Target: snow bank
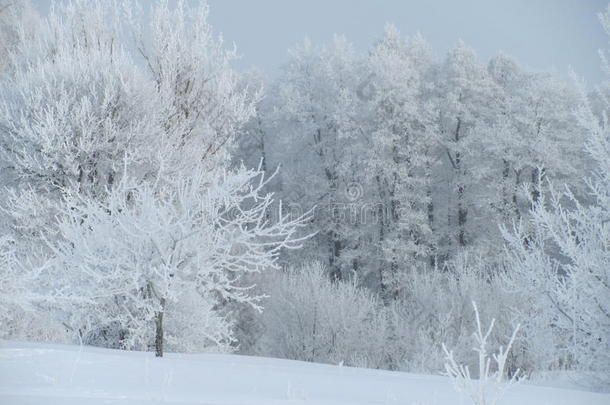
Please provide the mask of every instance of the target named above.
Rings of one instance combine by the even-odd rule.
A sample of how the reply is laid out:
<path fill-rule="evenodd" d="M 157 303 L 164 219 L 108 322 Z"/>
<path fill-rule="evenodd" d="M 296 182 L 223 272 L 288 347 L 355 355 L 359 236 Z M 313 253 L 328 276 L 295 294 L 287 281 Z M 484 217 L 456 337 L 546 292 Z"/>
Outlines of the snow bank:
<path fill-rule="evenodd" d="M 152 353 L 122 351 L 65 345 L 11 342 L 0 342 L 0 405 L 46 404 L 61 405 L 94 405 L 103 404 L 122 405 L 161 404 L 239 405 L 243 404 L 262 405 L 287 404 L 346 405 L 382 404 L 419 405 L 448 405 L 469 404 L 468 400 L 455 393 L 447 378 L 443 377 L 324 365 L 285 360 L 229 355 L 206 354 L 196 355 L 169 354 L 164 358 L 155 358 Z M 590 392 L 529 385 L 516 386 L 506 396 L 500 405 L 594 405 L 610 404 L 610 395 Z"/>

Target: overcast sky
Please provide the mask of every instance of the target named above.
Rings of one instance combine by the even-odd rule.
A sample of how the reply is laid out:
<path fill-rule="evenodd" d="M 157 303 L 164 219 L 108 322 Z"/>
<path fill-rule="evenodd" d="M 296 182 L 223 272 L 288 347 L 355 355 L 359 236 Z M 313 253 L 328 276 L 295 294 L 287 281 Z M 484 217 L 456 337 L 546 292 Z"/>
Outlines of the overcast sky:
<path fill-rule="evenodd" d="M 569 65 L 592 86 L 602 80 L 603 76 L 597 54 L 598 49 L 607 47 L 608 41 L 595 15 L 606 7 L 607 0 L 437 0 L 431 1 L 393 0 L 209 0 L 211 10 L 210 21 L 217 32 L 222 32 L 227 42 L 235 42 L 242 57 L 238 66 L 246 68 L 256 66 L 274 74 L 285 60 L 287 50 L 307 36 L 315 43 L 330 41 L 335 33 L 345 35 L 359 50 L 364 50 L 380 36 L 386 21 L 395 24 L 404 35 L 419 32 L 429 41 L 437 54 L 441 55 L 461 39 L 474 48 L 483 60 L 487 60 L 499 51 L 509 54 L 525 65 L 538 70 L 554 70 L 566 77 Z M 45 13 L 51 0 L 32 0 Z"/>

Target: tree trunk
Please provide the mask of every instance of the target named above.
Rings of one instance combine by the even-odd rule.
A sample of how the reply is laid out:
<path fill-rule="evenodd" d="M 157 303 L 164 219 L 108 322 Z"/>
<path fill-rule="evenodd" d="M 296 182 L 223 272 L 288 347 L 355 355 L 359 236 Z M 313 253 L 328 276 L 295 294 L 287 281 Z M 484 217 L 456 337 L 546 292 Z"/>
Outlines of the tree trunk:
<path fill-rule="evenodd" d="M 160 299 L 161 310 L 155 314 L 155 320 L 156 331 L 155 338 L 155 357 L 163 357 L 163 342 L 164 336 L 163 321 L 165 302 L 165 297 Z"/>
<path fill-rule="evenodd" d="M 428 187 L 427 192 L 428 201 L 427 206 L 427 214 L 429 227 L 432 235 L 435 235 L 434 228 L 434 204 L 432 200 L 432 193 L 430 187 Z M 436 254 L 435 247 L 433 243 L 429 243 L 430 246 L 429 263 L 432 268 L 436 265 Z"/>
<path fill-rule="evenodd" d="M 532 169 L 531 178 L 532 187 L 531 196 L 533 204 L 532 205 L 536 204 L 539 200 L 541 195 L 541 183 L 545 176 L 545 172 L 544 168 L 542 169 L 536 167 Z"/>
<path fill-rule="evenodd" d="M 505 223 L 508 223 L 510 216 L 510 204 L 509 200 L 510 198 L 508 189 L 508 185 L 510 170 L 510 166 L 509 162 L 505 159 L 503 159 L 502 187 L 502 196 L 503 202 L 502 211 L 502 217 Z"/>
<path fill-rule="evenodd" d="M 435 215 L 434 210 L 435 210 L 432 193 L 431 179 L 432 173 L 431 165 L 429 160 L 427 160 L 426 167 L 426 188 L 427 210 L 427 217 L 429 229 L 432 235 L 433 235 L 429 241 L 430 252 L 429 256 L 429 260 L 430 266 L 434 267 L 436 264 L 436 253 L 435 249 L 436 247 L 433 241 L 435 233 L 434 226 Z M 430 155 L 429 154 L 428 150 L 425 151 L 426 155 Z"/>
<path fill-rule="evenodd" d="M 464 197 L 465 187 L 461 180 L 463 175 L 461 167 L 461 153 L 456 151 L 455 156 L 455 167 L 458 179 L 457 192 L 458 218 L 458 238 L 459 246 L 466 246 L 465 230 L 467 219 L 467 209 L 464 205 Z M 454 141 L 455 139 L 456 146 L 459 142 L 460 138 L 461 118 L 457 118 L 457 123 Z"/>
<path fill-rule="evenodd" d="M 515 170 L 515 182 L 512 199 L 513 203 L 513 207 L 515 212 L 515 217 L 517 221 L 521 219 L 521 215 L 518 203 L 518 198 L 517 194 L 520 184 L 520 180 L 521 170 Z"/>
<path fill-rule="evenodd" d="M 459 245 L 463 247 L 466 245 L 465 231 L 465 227 L 467 219 L 467 210 L 464 205 L 463 200 L 464 191 L 464 187 L 460 184 L 458 187 L 458 225 L 459 235 L 458 237 Z"/>
<path fill-rule="evenodd" d="M 331 281 L 338 281 L 342 280 L 341 268 L 338 262 L 340 257 L 342 246 L 341 242 L 337 233 L 333 231 L 331 234 L 331 252 L 330 269 L 330 273 Z"/>

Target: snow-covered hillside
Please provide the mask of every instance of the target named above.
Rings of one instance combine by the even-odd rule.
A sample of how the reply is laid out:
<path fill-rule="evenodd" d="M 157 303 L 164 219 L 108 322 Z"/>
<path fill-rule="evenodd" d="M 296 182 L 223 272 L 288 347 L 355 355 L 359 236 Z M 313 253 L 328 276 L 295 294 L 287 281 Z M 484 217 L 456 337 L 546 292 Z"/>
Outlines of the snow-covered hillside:
<path fill-rule="evenodd" d="M 262 405 L 285 404 L 356 405 L 364 404 L 441 405 L 469 404 L 468 400 L 455 393 L 448 380 L 442 377 L 314 364 L 294 361 L 231 355 L 191 355 L 169 354 L 164 358 L 155 358 L 152 353 L 128 352 L 96 348 L 49 344 L 0 342 L 0 405 L 46 404 L 62 405 L 133 404 L 249 404 Z M 519 385 L 506 395 L 501 405 L 601 405 L 610 403 L 610 395 L 581 391 L 525 385 Z"/>

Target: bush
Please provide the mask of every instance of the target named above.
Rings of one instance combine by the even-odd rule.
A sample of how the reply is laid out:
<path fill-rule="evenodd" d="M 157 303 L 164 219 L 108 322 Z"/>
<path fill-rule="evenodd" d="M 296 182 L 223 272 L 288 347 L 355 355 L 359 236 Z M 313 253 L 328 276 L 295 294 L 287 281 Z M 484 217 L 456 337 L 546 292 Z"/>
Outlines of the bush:
<path fill-rule="evenodd" d="M 489 338 L 490 344 L 497 346 L 501 343 L 503 337 L 510 334 L 515 323 L 511 305 L 515 300 L 515 296 L 504 289 L 497 268 L 486 265 L 482 258 L 466 254 L 462 254 L 441 269 L 416 269 L 409 271 L 405 278 L 404 294 L 390 307 L 390 319 L 395 333 L 394 344 L 388 349 L 392 351 L 391 357 L 396 358 L 399 369 L 412 372 L 436 373 L 444 369 L 445 360 L 441 347 L 442 341 L 452 347 L 456 358 L 459 361 L 472 367 L 476 366 L 471 357 L 471 331 L 476 326 L 470 314 L 472 300 L 480 303 L 481 317 L 487 322 L 492 318 L 496 319 L 496 327 Z M 523 366 L 524 359 L 518 356 L 520 348 L 517 342 L 507 365 L 510 370 Z"/>
<path fill-rule="evenodd" d="M 375 368 L 386 368 L 388 364 L 388 353 L 386 349 L 388 327 L 386 313 L 376 296 L 363 289 L 358 287 L 356 280 L 331 282 L 324 267 L 316 262 L 297 268 L 292 268 L 284 272 L 278 272 L 267 287 L 271 294 L 259 319 L 262 326 L 262 334 L 255 348 L 255 353 L 260 355 L 316 362 Z"/>

